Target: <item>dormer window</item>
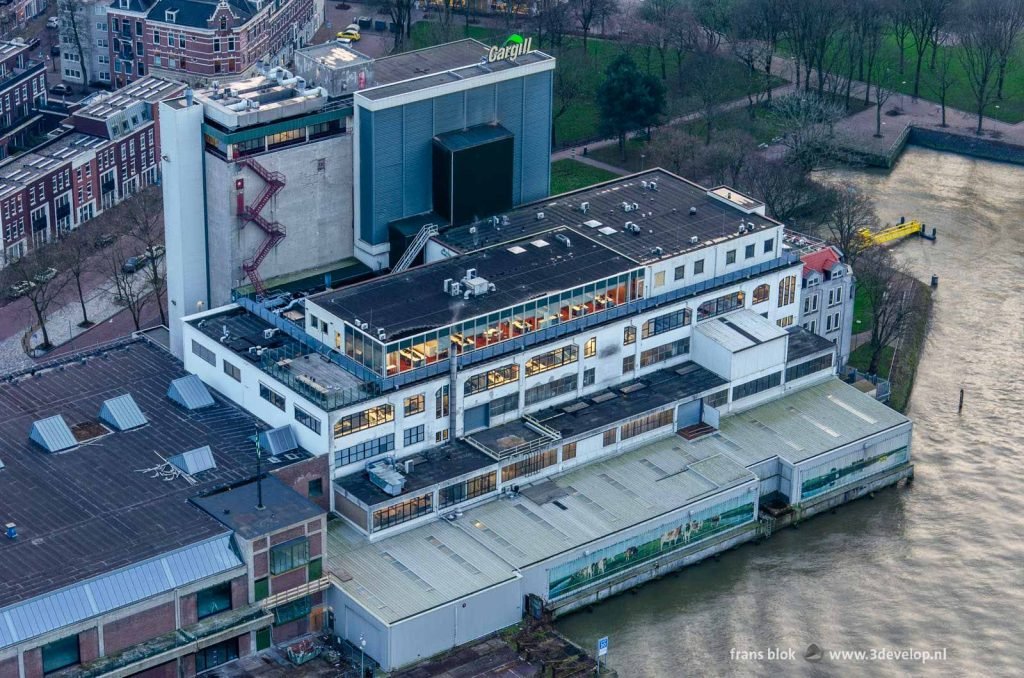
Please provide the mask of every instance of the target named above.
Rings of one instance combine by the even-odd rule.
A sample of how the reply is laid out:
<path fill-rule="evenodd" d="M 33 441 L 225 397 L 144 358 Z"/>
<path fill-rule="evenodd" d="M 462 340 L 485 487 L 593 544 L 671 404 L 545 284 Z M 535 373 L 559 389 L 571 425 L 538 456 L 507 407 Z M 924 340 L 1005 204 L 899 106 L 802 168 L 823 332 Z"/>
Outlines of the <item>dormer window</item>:
<path fill-rule="evenodd" d="M 178 11 L 178 9 L 166 9 L 165 12 L 165 21 L 168 23 L 176 23 L 176 19 Z"/>
<path fill-rule="evenodd" d="M 130 1 L 131 0 L 120 0 L 120 8 L 125 9 L 129 9 Z"/>
<path fill-rule="evenodd" d="M 220 19 L 220 30 L 226 30 L 227 28 L 227 18 L 222 16 Z"/>

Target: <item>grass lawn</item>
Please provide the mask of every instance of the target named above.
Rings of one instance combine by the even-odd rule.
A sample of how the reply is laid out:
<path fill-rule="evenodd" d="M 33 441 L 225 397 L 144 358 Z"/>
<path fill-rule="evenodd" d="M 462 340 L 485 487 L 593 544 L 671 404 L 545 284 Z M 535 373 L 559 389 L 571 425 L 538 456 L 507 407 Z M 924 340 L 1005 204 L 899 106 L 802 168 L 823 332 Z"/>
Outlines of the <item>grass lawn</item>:
<path fill-rule="evenodd" d="M 854 319 L 852 331 L 853 334 L 870 330 L 873 324 L 872 314 L 869 300 L 863 291 L 858 286 L 855 292 L 854 306 L 853 308 L 854 314 Z"/>
<path fill-rule="evenodd" d="M 866 373 L 870 364 L 871 352 L 871 345 L 865 344 L 851 352 L 848 362 L 849 365 L 855 367 L 859 370 Z M 893 347 L 888 346 L 882 349 L 881 357 L 878 368 L 878 376 L 888 380 L 894 351 Z"/>
<path fill-rule="evenodd" d="M 588 43 L 583 93 L 555 122 L 556 146 L 564 148 L 579 145 L 602 137 L 599 131 L 599 119 L 596 97 L 607 66 L 624 51 L 629 52 L 640 67 L 651 73 L 660 74 L 660 61 L 653 49 L 648 60 L 648 50 L 641 46 L 629 43 L 591 38 Z M 680 83 L 674 56 L 668 59 L 666 85 L 668 89 L 667 116 L 674 117 L 696 110 L 699 103 L 684 79 Z M 746 67 L 734 60 L 723 56 L 721 84 L 718 90 L 720 101 L 731 101 L 746 96 Z M 456 25 L 455 29 L 456 37 L 472 37 L 488 43 L 503 39 L 504 29 L 473 26 Z M 412 42 L 414 48 L 426 47 L 439 42 L 435 27 L 430 22 L 422 21 L 413 25 Z M 561 53 L 582 49 L 582 39 L 570 37 L 565 39 L 563 48 L 553 54 L 557 57 Z M 784 83 L 784 79 L 776 78 L 772 86 Z M 551 51 L 548 46 L 539 49 Z"/>
<path fill-rule="evenodd" d="M 551 194 L 556 195 L 588 186 L 615 178 L 617 175 L 600 168 L 594 167 L 575 160 L 563 159 L 551 164 Z"/>

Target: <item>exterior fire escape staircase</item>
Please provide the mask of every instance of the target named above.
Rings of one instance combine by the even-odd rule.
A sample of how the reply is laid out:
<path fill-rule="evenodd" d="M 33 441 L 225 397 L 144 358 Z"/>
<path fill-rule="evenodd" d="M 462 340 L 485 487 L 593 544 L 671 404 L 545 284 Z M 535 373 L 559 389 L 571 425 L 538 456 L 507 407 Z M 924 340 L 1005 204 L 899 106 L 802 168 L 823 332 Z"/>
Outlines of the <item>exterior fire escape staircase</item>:
<path fill-rule="evenodd" d="M 438 227 L 434 224 L 430 223 L 424 225 L 407 248 L 400 259 L 392 269 L 391 273 L 398 273 L 402 272 L 408 268 L 430 238 L 438 234 Z"/>
<path fill-rule="evenodd" d="M 240 213 L 241 223 L 240 228 L 244 228 L 246 224 L 251 221 L 265 233 L 266 237 L 260 245 L 253 256 L 246 260 L 242 266 L 253 286 L 257 297 L 265 296 L 266 289 L 257 269 L 278 243 L 286 237 L 285 227 L 277 221 L 270 222 L 260 214 L 272 197 L 280 191 L 286 184 L 284 175 L 279 172 L 271 172 L 254 160 L 247 158 L 238 162 L 241 166 L 248 167 L 264 181 L 264 187 L 253 204 L 244 206 Z"/>

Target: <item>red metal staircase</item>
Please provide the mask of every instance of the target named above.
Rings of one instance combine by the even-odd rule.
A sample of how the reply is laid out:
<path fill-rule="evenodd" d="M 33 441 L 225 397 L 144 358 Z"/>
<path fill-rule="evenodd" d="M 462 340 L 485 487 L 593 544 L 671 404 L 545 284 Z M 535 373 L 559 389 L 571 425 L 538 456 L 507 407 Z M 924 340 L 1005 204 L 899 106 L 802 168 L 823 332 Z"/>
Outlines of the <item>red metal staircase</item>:
<path fill-rule="evenodd" d="M 249 168 L 264 181 L 264 187 L 253 204 L 244 206 L 239 215 L 241 219 L 240 229 L 251 221 L 265 233 L 266 237 L 253 255 L 243 263 L 242 267 L 251 282 L 258 297 L 265 296 L 266 289 L 257 269 L 278 243 L 286 237 L 285 227 L 277 221 L 270 222 L 260 214 L 272 197 L 286 185 L 284 174 L 277 172 L 271 172 L 250 157 L 239 161 L 240 165 Z"/>

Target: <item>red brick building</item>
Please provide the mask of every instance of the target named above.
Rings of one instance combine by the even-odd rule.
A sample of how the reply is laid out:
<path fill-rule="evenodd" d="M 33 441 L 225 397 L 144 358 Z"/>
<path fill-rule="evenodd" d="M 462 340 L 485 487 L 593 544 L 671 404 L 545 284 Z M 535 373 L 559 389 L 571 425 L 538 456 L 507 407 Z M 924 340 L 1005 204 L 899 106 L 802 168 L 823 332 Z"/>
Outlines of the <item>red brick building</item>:
<path fill-rule="evenodd" d="M 47 101 L 45 71 L 45 63 L 30 60 L 28 45 L 20 42 L 0 41 L 0 161 L 11 155 L 11 149 L 22 145 L 39 129 L 42 116 L 37 109 Z"/>
<path fill-rule="evenodd" d="M 129 88 L 97 98 L 71 114 L 60 131 L 51 132 L 52 139 L 16 157 L 0 163 L 0 234 L 3 244 L 0 266 L 42 244 L 56 240 L 61 234 L 74 229 L 128 196 L 158 180 L 160 163 L 158 116 L 158 101 L 181 95 L 185 85 L 164 79 L 149 77 L 132 84 Z"/>
<path fill-rule="evenodd" d="M 112 85 L 116 88 L 152 73 L 194 83 L 246 73 L 259 61 L 273 65 L 289 62 L 293 49 L 309 43 L 324 18 L 324 0 L 113 0 L 107 14 Z"/>

